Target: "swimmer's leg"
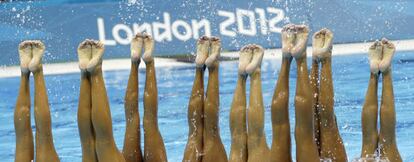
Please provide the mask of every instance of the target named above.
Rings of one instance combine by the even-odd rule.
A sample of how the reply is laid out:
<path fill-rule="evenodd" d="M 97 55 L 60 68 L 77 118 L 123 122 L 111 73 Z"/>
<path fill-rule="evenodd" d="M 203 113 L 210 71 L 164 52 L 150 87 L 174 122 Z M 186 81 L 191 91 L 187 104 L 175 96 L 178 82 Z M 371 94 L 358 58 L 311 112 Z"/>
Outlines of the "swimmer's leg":
<path fill-rule="evenodd" d="M 320 155 L 321 148 L 320 137 L 320 132 L 319 101 L 318 102 L 319 96 L 319 84 L 320 80 L 319 71 L 319 65 L 320 61 L 319 56 L 323 54 L 320 52 L 324 45 L 325 37 L 323 30 L 320 31 L 316 32 L 313 36 L 312 44 L 313 48 L 312 59 L 311 72 L 310 77 L 310 81 L 313 97 L 314 120 L 314 124 L 315 140 L 318 147 L 318 151 Z"/>
<path fill-rule="evenodd" d="M 402 160 L 397 146 L 395 129 L 396 125 L 396 117 L 394 99 L 393 85 L 391 68 L 391 64 L 392 55 L 394 55 L 395 49 L 394 45 L 386 40 L 383 40 L 383 46 L 384 44 L 383 53 L 383 61 L 387 61 L 391 63 L 386 63 L 389 66 L 381 69 L 383 80 L 383 85 L 381 105 L 380 114 L 380 125 L 379 144 L 382 149 L 380 150 L 382 155 L 388 158 L 392 162 L 402 162 Z"/>
<path fill-rule="evenodd" d="M 295 111 L 296 115 L 295 118 L 296 122 L 295 129 L 295 137 L 297 146 L 296 149 L 297 162 L 319 162 L 320 160 L 317 146 L 315 141 L 314 134 L 314 124 L 313 97 L 307 69 L 306 50 L 306 41 L 308 34 L 308 28 L 304 26 L 296 26 L 296 30 L 298 34 L 296 35 L 297 43 L 293 49 L 296 49 L 292 53 L 296 60 L 297 66 L 297 79 L 295 101 Z"/>
<path fill-rule="evenodd" d="M 17 98 L 15 110 L 14 115 L 14 124 L 16 135 L 16 143 L 15 162 L 28 162 L 34 159 L 34 149 L 33 136 L 31 127 L 30 108 L 30 85 L 29 81 L 30 73 L 28 69 L 28 65 L 31 59 L 32 55 L 31 46 L 29 42 L 22 42 L 19 47 L 20 60 L 21 64 L 21 79 L 18 98 Z"/>
<path fill-rule="evenodd" d="M 204 95 L 204 73 L 205 69 L 204 62 L 208 55 L 209 43 L 209 38 L 204 36 L 198 40 L 197 45 L 197 54 L 196 63 L 195 76 L 192 89 L 188 108 L 187 117 L 189 129 L 188 139 L 183 158 L 183 162 L 201 162 L 202 158 L 203 150 L 203 117 Z"/>
<path fill-rule="evenodd" d="M 251 48 L 253 56 L 251 63 L 245 69 L 254 69 L 253 71 L 247 70 L 249 74 L 251 79 L 250 92 L 250 99 L 248 113 L 248 162 L 263 162 L 270 161 L 269 155 L 270 151 L 268 147 L 266 142 L 266 138 L 264 130 L 264 107 L 262 94 L 261 75 L 261 62 L 263 57 L 264 51 L 262 47 L 256 45 L 252 45 Z"/>
<path fill-rule="evenodd" d="M 124 140 L 123 153 L 126 162 L 141 162 L 143 161 L 141 149 L 140 120 L 138 106 L 139 83 L 138 82 L 138 69 L 140 62 L 142 47 L 143 43 L 143 39 L 141 34 L 137 34 L 131 43 L 131 69 L 126 90 L 124 107 L 125 107 L 126 128 Z"/>
<path fill-rule="evenodd" d="M 314 118 L 314 125 L 315 141 L 318 147 L 318 150 L 319 154 L 321 150 L 320 135 L 320 122 L 319 103 L 319 61 L 312 59 L 311 71 L 310 78 L 310 83 L 312 91 L 313 96 L 313 100 Z"/>
<path fill-rule="evenodd" d="M 247 141 L 246 108 L 246 83 L 247 75 L 245 71 L 247 64 L 251 61 L 252 51 L 246 46 L 240 51 L 239 62 L 239 73 L 236 87 L 231 107 L 230 116 L 231 144 L 230 156 L 229 161 L 234 162 L 247 162 L 248 155 L 247 152 Z"/>
<path fill-rule="evenodd" d="M 368 155 L 373 155 L 378 147 L 378 134 L 377 127 L 378 105 L 378 98 L 377 100 L 378 94 L 377 95 L 378 87 L 378 69 L 377 65 L 373 65 L 372 63 L 381 60 L 382 56 L 382 42 L 377 41 L 370 47 L 369 51 L 369 55 L 371 64 L 370 69 L 371 69 L 370 78 L 368 88 L 366 94 L 365 101 L 362 112 L 362 136 L 363 134 L 362 141 L 362 146 L 361 157 L 365 157 Z"/>
<path fill-rule="evenodd" d="M 145 51 L 143 57 L 143 59 L 146 65 L 146 75 L 144 95 L 144 117 L 143 121 L 144 131 L 144 161 L 149 162 L 166 162 L 167 160 L 165 148 L 164 144 L 163 139 L 159 131 L 157 114 L 158 112 L 158 94 L 157 89 L 156 74 L 152 54 L 154 46 L 154 40 L 148 35 L 144 35 L 144 47 Z"/>
<path fill-rule="evenodd" d="M 278 79 L 272 101 L 271 110 L 272 114 L 271 116 L 272 120 L 273 138 L 271 150 L 271 157 L 272 161 L 276 162 L 281 161 L 290 162 L 292 161 L 291 150 L 290 121 L 289 123 L 289 76 L 290 66 L 292 59 L 291 57 L 289 58 L 283 58 L 281 68 L 279 74 Z"/>
<path fill-rule="evenodd" d="M 53 141 L 50 110 L 49 107 L 48 98 L 45 85 L 41 60 L 44 53 L 45 47 L 40 41 L 33 41 L 32 47 L 33 53 L 33 58 L 29 66 L 30 71 L 34 74 L 35 86 L 35 96 L 34 101 L 35 107 L 34 111 L 36 127 L 36 161 L 52 161 L 56 162 L 60 161 L 54 147 Z"/>
<path fill-rule="evenodd" d="M 79 99 L 78 112 L 77 116 L 78 120 L 78 125 L 80 136 L 82 147 L 82 161 L 85 162 L 89 162 L 98 161 L 96 153 L 95 144 L 95 135 L 92 123 L 92 118 L 91 114 L 92 109 L 91 98 L 91 84 L 89 78 L 89 74 L 82 72 L 81 75 L 81 81 Z"/>
<path fill-rule="evenodd" d="M 332 45 L 333 33 L 327 29 L 323 29 L 321 34 L 325 37 L 324 46 L 328 49 L 322 51 L 325 51 L 319 55 L 319 59 L 321 62 L 321 75 L 320 80 L 319 103 L 319 107 L 320 145 L 321 147 L 320 156 L 325 159 L 330 159 L 334 162 L 346 162 L 347 158 L 345 148 L 337 126 L 336 117 L 334 111 L 334 93 L 332 77 L 332 70 L 331 66 L 332 54 Z"/>
<path fill-rule="evenodd" d="M 80 136 L 82 148 L 82 162 L 96 162 L 97 158 L 95 146 L 95 135 L 92 123 L 92 118 L 91 113 L 92 109 L 91 96 L 91 86 L 90 77 L 85 68 L 87 64 L 91 58 L 91 46 L 85 41 L 80 44 L 78 50 L 79 66 L 81 70 L 80 90 L 79 97 L 78 114 L 77 112 L 78 125 Z"/>
<path fill-rule="evenodd" d="M 292 162 L 291 149 L 290 123 L 289 120 L 289 76 L 290 68 L 292 57 L 290 53 L 290 49 L 293 45 L 293 40 L 291 40 L 294 35 L 292 33 L 288 33 L 289 26 L 284 26 L 282 33 L 282 44 L 283 52 L 282 63 L 278 78 L 274 92 L 271 105 L 271 113 L 273 136 L 271 150 L 271 161 L 276 162 L 282 161 L 287 162 Z"/>
<path fill-rule="evenodd" d="M 204 151 L 203 162 L 224 162 L 228 161 L 226 153 L 220 137 L 219 128 L 219 82 L 219 78 L 218 72 L 219 68 L 218 55 L 219 55 L 221 46 L 219 38 L 213 37 L 215 38 L 211 38 L 211 53 L 209 57 L 206 61 L 207 66 L 209 71 L 209 75 L 207 88 L 206 97 L 204 104 L 204 129 L 203 133 Z"/>
<path fill-rule="evenodd" d="M 112 122 L 110 110 L 109 103 L 106 90 L 102 72 L 102 56 L 104 51 L 104 47 L 102 43 L 93 41 L 90 41 L 92 50 L 92 58 L 89 63 L 87 69 L 90 73 L 91 87 L 92 111 L 92 121 L 96 139 L 96 149 L 98 161 L 107 162 L 123 162 L 125 161 L 122 155 L 118 150 L 114 140 L 112 126 Z"/>

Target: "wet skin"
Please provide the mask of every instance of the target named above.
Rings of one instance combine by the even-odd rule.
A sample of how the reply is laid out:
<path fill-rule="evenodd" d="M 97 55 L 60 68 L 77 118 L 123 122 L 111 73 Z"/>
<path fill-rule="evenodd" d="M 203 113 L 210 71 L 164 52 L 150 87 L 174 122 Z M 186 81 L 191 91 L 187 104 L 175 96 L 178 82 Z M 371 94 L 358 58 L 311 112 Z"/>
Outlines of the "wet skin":
<path fill-rule="evenodd" d="M 396 118 L 393 87 L 392 80 L 391 61 L 395 51 L 395 47 L 392 43 L 385 39 L 381 42 L 377 41 L 371 46 L 369 51 L 371 70 L 370 79 L 363 108 L 362 117 L 363 143 L 362 148 L 361 157 L 365 157 L 373 155 L 378 151 L 382 157 L 386 157 L 390 162 L 400 162 L 402 161 L 396 142 L 396 134 L 395 132 Z M 378 103 L 377 95 L 378 83 L 378 79 L 381 74 L 383 79 L 380 113 L 380 130 L 378 135 L 377 125 Z"/>
<path fill-rule="evenodd" d="M 81 72 L 81 82 L 78 111 L 78 124 L 82 145 L 82 161 L 92 161 L 123 162 L 125 161 L 122 155 L 117 148 L 113 136 L 112 123 L 108 99 L 102 72 L 102 57 L 104 50 L 103 44 L 97 41 L 90 40 L 86 40 L 80 44 L 78 49 L 79 65 Z"/>
<path fill-rule="evenodd" d="M 15 162 L 29 162 L 34 159 L 34 147 L 32 131 L 31 127 L 30 112 L 30 85 L 29 83 L 30 73 L 26 72 L 21 72 L 21 78 L 19 94 L 17 100 L 14 115 L 14 121 L 16 136 L 16 145 Z"/>
<path fill-rule="evenodd" d="M 138 108 L 138 96 L 139 92 L 138 73 L 138 69 L 140 62 L 140 60 L 136 61 L 131 61 L 131 68 L 128 83 L 126 90 L 124 107 L 125 109 L 126 126 L 126 130 L 124 139 L 123 154 L 126 162 L 139 162 L 143 161 L 141 149 L 140 120 Z"/>
<path fill-rule="evenodd" d="M 283 58 L 281 67 L 278 79 L 272 100 L 271 109 L 272 129 L 273 135 L 271 151 L 271 160 L 275 162 L 281 161 L 290 162 L 292 161 L 291 152 L 291 138 L 290 134 L 289 111 L 288 109 L 289 105 L 289 74 L 292 57 L 288 58 Z"/>
<path fill-rule="evenodd" d="M 203 150 L 203 117 L 204 95 L 204 75 L 205 67 L 196 67 L 195 71 L 195 77 L 191 93 L 188 109 L 188 120 L 189 130 L 188 139 L 184 155 L 183 162 L 201 162 L 202 158 Z"/>
<path fill-rule="evenodd" d="M 246 98 L 246 83 L 247 75 L 240 75 L 239 73 L 235 91 L 231 107 L 230 114 L 230 127 L 232 139 L 230 155 L 229 161 L 234 162 L 247 162 L 247 126 L 246 122 L 247 120 L 246 115 L 247 111 Z"/>
<path fill-rule="evenodd" d="M 267 145 L 266 140 L 264 129 L 264 107 L 262 93 L 261 79 L 261 75 L 260 66 L 250 75 L 251 80 L 250 91 L 250 99 L 248 113 L 248 161 L 250 162 L 263 161 L 261 162 L 270 161 L 269 154 L 269 149 Z"/>
<path fill-rule="evenodd" d="M 188 138 L 182 162 L 201 162 L 204 153 L 203 150 L 203 143 L 204 121 L 204 73 L 206 68 L 205 63 L 206 58 L 207 60 L 209 49 L 210 44 L 209 39 L 211 38 L 204 36 L 198 39 L 197 46 L 197 56 L 195 61 L 196 63 L 194 80 L 190 98 L 188 106 L 187 118 L 189 127 Z"/>
<path fill-rule="evenodd" d="M 34 77 L 34 88 L 35 92 L 34 101 L 34 112 L 36 131 L 35 142 L 36 144 L 35 161 L 60 161 L 54 147 L 53 138 L 51 128 L 51 118 L 48 100 L 43 73 L 42 58 L 45 48 L 44 44 L 39 41 L 25 41 L 20 44 L 19 51 L 21 62 L 21 67 L 22 71 L 19 95 L 16 103 L 15 118 L 14 120 L 16 133 L 16 151 L 15 160 L 16 162 L 25 161 L 32 161 L 34 157 L 33 155 L 34 148 L 32 131 L 30 121 L 30 101 L 29 82 L 30 72 L 32 72 Z"/>
<path fill-rule="evenodd" d="M 315 116 L 315 127 L 316 141 L 318 146 L 320 158 L 329 159 L 335 162 L 346 162 L 347 160 L 346 152 L 341 138 L 339 132 L 334 111 L 334 94 L 331 63 L 333 33 L 329 30 L 325 28 L 315 33 L 313 37 L 313 50 L 314 48 L 311 74 L 310 78 L 313 91 Z M 319 64 L 321 64 L 321 71 L 319 76 Z"/>
<path fill-rule="evenodd" d="M 156 78 L 154 63 L 153 59 L 152 61 L 145 61 L 146 67 L 146 75 L 144 95 L 144 117 L 143 121 L 144 131 L 144 161 L 149 162 L 166 162 L 167 158 L 164 143 L 158 127 L 158 96 Z"/>
<path fill-rule="evenodd" d="M 92 123 L 91 114 L 92 107 L 91 98 L 91 84 L 89 78 L 89 74 L 85 72 L 81 72 L 81 81 L 79 97 L 78 114 L 77 112 L 78 125 L 80 136 L 82 148 L 82 161 L 85 162 L 94 162 L 98 161 L 96 153 L 95 142 L 95 135 Z"/>
<path fill-rule="evenodd" d="M 206 97 L 204 101 L 204 123 L 203 140 L 204 154 L 203 158 L 203 162 L 226 162 L 228 161 L 226 153 L 220 137 L 219 130 L 219 75 L 218 77 L 219 65 L 218 58 L 215 58 L 208 67 L 209 74 L 208 79 L 208 83 L 207 88 Z M 213 46 L 213 42 L 212 44 L 211 49 L 218 48 Z M 215 55 L 212 51 L 211 56 L 212 55 Z M 215 52 L 220 52 L 219 50 Z"/>

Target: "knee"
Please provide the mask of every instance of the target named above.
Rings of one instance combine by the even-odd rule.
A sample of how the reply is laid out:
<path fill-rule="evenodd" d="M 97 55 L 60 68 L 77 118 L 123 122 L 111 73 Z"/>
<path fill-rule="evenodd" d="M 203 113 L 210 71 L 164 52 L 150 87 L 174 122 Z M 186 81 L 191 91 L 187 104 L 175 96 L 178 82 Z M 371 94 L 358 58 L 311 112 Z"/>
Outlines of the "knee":
<path fill-rule="evenodd" d="M 20 107 L 15 110 L 15 119 L 18 120 L 22 120 L 24 118 L 30 118 L 30 107 L 24 106 L 22 107 Z"/>
<path fill-rule="evenodd" d="M 282 104 L 287 103 L 289 99 L 289 94 L 286 92 L 281 92 L 277 94 L 274 95 L 276 95 L 274 100 L 272 100 L 272 105 L 276 106 Z"/>
<path fill-rule="evenodd" d="M 308 97 L 302 96 L 295 96 L 295 106 L 297 107 L 312 106 L 312 99 Z"/>

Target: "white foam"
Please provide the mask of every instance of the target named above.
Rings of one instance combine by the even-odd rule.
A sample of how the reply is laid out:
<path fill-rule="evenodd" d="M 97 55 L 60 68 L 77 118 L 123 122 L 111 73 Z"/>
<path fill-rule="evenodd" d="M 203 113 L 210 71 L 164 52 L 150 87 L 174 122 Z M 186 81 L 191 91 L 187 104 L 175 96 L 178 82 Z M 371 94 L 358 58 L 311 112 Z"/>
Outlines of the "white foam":
<path fill-rule="evenodd" d="M 343 55 L 360 54 L 364 54 L 368 52 L 369 46 L 374 42 L 366 42 L 364 43 L 340 44 L 335 44 L 333 47 L 333 55 Z M 70 62 L 66 63 L 60 63 L 44 64 L 43 66 L 44 74 L 47 75 L 61 74 L 72 73 L 79 73 L 78 62 Z M 124 59 L 109 59 L 103 61 L 103 71 L 122 70 L 129 70 L 131 62 L 130 58 L 126 58 Z M 156 68 L 169 67 L 174 67 L 195 66 L 195 63 L 188 63 L 180 62 L 175 59 L 163 58 L 155 58 L 155 64 Z M 21 74 L 19 66 L 5 66 L 0 68 L 0 78 L 17 77 Z M 414 51 L 414 39 L 410 40 L 402 40 L 392 41 L 396 46 L 397 51 Z M 282 59 L 281 49 L 269 49 L 265 51 L 264 59 Z M 239 54 L 239 51 L 235 52 L 227 52 L 220 54 L 225 57 L 229 57 L 238 58 Z M 307 47 L 308 57 L 311 57 L 312 47 Z M 145 68 L 145 63 L 141 61 L 140 68 Z"/>

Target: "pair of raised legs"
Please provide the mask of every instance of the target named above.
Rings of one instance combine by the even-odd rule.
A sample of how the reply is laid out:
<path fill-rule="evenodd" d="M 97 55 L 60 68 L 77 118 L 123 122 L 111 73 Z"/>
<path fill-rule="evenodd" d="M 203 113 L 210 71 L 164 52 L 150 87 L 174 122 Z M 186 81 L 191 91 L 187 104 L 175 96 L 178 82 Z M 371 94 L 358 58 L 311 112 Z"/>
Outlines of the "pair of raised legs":
<path fill-rule="evenodd" d="M 282 29 L 282 63 L 271 106 L 271 113 L 273 133 L 273 138 L 271 150 L 271 160 L 277 162 L 281 161 L 286 162 L 292 162 L 291 151 L 291 145 L 290 128 L 288 107 L 289 101 L 289 74 L 291 62 L 295 57 L 297 67 L 297 76 L 295 102 L 295 121 L 296 119 L 295 127 L 296 151 L 296 160 L 299 162 L 319 162 L 320 159 L 317 145 L 315 141 L 314 128 L 313 96 L 307 69 L 306 52 L 306 47 L 308 39 L 308 27 L 301 25 L 293 25 L 289 24 Z"/>
<path fill-rule="evenodd" d="M 104 46 L 101 42 L 92 40 L 86 40 L 79 45 L 78 50 L 79 66 L 81 70 L 81 80 L 78 110 L 78 125 L 80 134 L 82 149 L 82 162 L 93 162 L 97 161 L 108 162 L 123 162 L 125 161 L 122 155 L 118 150 L 115 143 L 113 135 L 112 124 L 110 109 L 106 90 L 102 72 L 102 58 L 104 51 Z"/>
<path fill-rule="evenodd" d="M 167 160 L 166 152 L 163 140 L 158 127 L 158 121 L 157 117 L 158 109 L 158 98 L 156 76 L 154 64 L 154 60 L 152 55 L 154 50 L 154 41 L 152 37 L 146 34 L 137 33 L 131 42 L 131 69 L 125 96 L 125 106 L 126 128 L 123 151 L 124 158 L 128 162 L 140 162 L 144 161 L 153 162 L 166 162 Z M 146 65 L 146 77 L 144 95 L 144 120 L 143 124 L 144 128 L 144 155 L 143 158 L 141 152 L 140 127 L 140 121 L 138 107 L 139 84 L 138 81 L 138 68 L 141 61 L 141 55 L 144 50 L 142 58 Z"/>
<path fill-rule="evenodd" d="M 257 45 L 247 45 L 241 49 L 239 60 L 238 79 L 230 112 L 230 125 L 232 141 L 229 161 L 236 162 L 243 162 L 270 161 L 270 157 L 269 155 L 270 151 L 267 145 L 264 129 L 264 108 L 261 83 L 261 63 L 263 58 L 264 52 L 263 48 Z M 246 80 L 249 75 L 251 80 L 250 91 L 250 102 L 247 110 L 246 93 Z"/>
<path fill-rule="evenodd" d="M 333 162 L 346 162 L 347 160 L 346 151 L 338 128 L 334 111 L 334 91 L 332 77 L 332 69 L 331 64 L 333 33 L 327 29 L 322 29 L 314 34 L 313 39 L 313 47 L 312 66 L 310 79 L 313 96 L 314 122 L 315 137 L 318 148 L 319 154 L 322 159 L 329 159 Z M 321 64 L 321 70 L 318 69 Z"/>
<path fill-rule="evenodd" d="M 371 71 L 370 75 L 370 79 L 362 112 L 362 122 L 363 142 L 361 156 L 362 158 L 379 153 L 382 157 L 386 157 L 391 162 L 401 162 L 402 160 L 397 147 L 395 130 L 396 122 L 396 117 L 394 99 L 391 64 L 393 56 L 395 52 L 395 47 L 392 43 L 385 39 L 381 41 L 377 41 L 370 47 L 369 51 L 370 67 Z M 383 79 L 380 113 L 380 127 L 379 134 L 377 129 L 378 107 L 378 79 L 381 74 Z"/>
<path fill-rule="evenodd" d="M 220 54 L 221 48 L 220 38 L 203 36 L 198 40 L 197 45 L 196 68 L 196 72 L 188 108 L 188 115 L 189 133 L 184 155 L 183 162 L 227 162 L 227 156 L 219 134 L 219 81 L 218 77 L 219 63 L 218 59 Z M 207 66 L 209 73 L 207 89 L 206 94 L 204 98 L 204 72 Z"/>
<path fill-rule="evenodd" d="M 45 47 L 43 43 L 39 41 L 23 41 L 19 47 L 19 52 L 21 71 L 21 80 L 19 93 L 14 114 L 14 123 L 16 135 L 16 145 L 15 162 L 29 162 L 34 160 L 34 146 L 31 126 L 30 103 L 30 82 L 29 84 L 30 73 L 33 73 L 34 77 L 35 94 L 34 101 L 34 111 L 36 130 L 36 135 L 35 139 L 36 147 L 36 152 L 35 161 L 44 162 L 52 161 L 56 162 L 60 161 L 54 147 L 51 126 L 51 119 L 47 93 L 43 73 L 42 59 L 45 49 Z"/>

